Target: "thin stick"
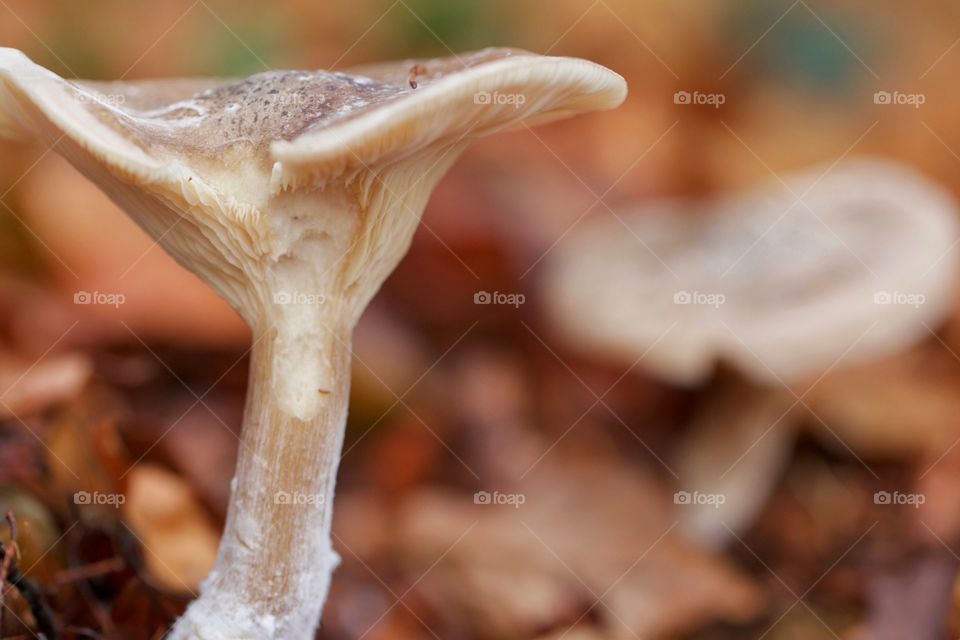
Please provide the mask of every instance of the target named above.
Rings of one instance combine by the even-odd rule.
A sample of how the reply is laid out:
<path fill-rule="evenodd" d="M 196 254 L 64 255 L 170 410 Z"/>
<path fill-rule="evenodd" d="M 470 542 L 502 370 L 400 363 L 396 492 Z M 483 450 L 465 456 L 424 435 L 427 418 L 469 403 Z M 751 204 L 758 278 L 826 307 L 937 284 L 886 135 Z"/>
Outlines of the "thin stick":
<path fill-rule="evenodd" d="M 14 557 L 15 553 L 14 549 L 0 543 L 0 552 L 3 556 L 3 566 L 7 567 L 6 576 L 6 581 L 16 588 L 21 596 L 28 605 L 37 623 L 37 630 L 48 640 L 59 640 L 60 636 L 54 615 L 39 587 L 20 572 Z"/>

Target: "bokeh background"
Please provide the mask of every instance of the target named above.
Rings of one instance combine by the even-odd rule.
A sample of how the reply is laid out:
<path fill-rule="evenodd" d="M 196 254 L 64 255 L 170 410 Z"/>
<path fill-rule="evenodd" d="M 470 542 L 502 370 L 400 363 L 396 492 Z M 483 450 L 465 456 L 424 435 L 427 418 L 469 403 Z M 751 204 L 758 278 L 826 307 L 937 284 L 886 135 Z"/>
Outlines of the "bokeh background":
<path fill-rule="evenodd" d="M 64 77 L 130 80 L 161 76 L 242 76 L 270 69 L 329 68 L 502 46 L 592 59 L 626 76 L 631 94 L 622 109 L 479 141 L 437 188 L 407 258 L 377 296 L 358 328 L 350 420 L 338 491 L 335 541 L 342 558 L 319 637 L 327 639 L 688 639 L 949 638 L 960 632 L 955 586 L 960 536 L 960 335 L 953 313 L 913 346 L 867 367 L 841 368 L 816 383 L 830 401 L 826 419 L 803 417 L 780 465 L 759 467 L 746 495 L 729 498 L 757 504 L 757 514 L 716 546 L 682 536 L 673 465 L 696 425 L 729 423 L 743 385 L 728 370 L 691 389 L 668 385 L 628 361 L 602 359 L 560 340 L 542 303 L 548 257 L 580 224 L 666 196 L 706 197 L 770 181 L 806 166 L 866 153 L 890 156 L 917 168 L 955 193 L 960 175 L 959 4 L 939 0 L 895 1 L 751 0 L 721 3 L 698 0 L 365 0 L 306 2 L 0 0 L 0 46 L 15 47 Z M 227 501 L 245 385 L 248 332 L 228 306 L 166 256 L 105 197 L 52 151 L 2 142 L 0 163 L 0 506 L 16 515 L 21 568 L 42 587 L 66 638 L 160 638 L 212 564 Z M 3 637 L 31 637 L 32 612 L 17 591 L 4 584 Z M 873 496 L 884 489 L 924 496 L 920 507 L 877 504 Z M 78 506 L 71 498 L 80 490 L 123 496 L 123 505 Z M 922 106 L 876 104 L 878 90 L 924 95 Z M 476 305 L 481 291 L 523 294 L 522 305 Z M 681 91 L 723 94 L 721 106 L 676 104 Z M 118 305 L 74 304 L 78 291 L 114 294 Z M 476 492 L 513 496 L 512 505 L 485 505 Z"/>

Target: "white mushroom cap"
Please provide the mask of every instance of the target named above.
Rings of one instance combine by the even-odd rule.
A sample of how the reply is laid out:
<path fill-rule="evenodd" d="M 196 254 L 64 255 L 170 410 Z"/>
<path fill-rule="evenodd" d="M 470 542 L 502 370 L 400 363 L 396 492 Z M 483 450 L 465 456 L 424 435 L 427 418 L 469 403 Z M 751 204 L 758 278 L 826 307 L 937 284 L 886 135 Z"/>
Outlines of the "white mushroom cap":
<path fill-rule="evenodd" d="M 524 121 L 557 119 L 583 111 L 616 107 L 627 95 L 624 79 L 601 66 L 579 59 L 541 56 L 517 50 L 489 49 L 452 58 L 406 61 L 362 68 L 363 75 L 317 71 L 264 72 L 243 80 L 185 79 L 109 83 L 65 80 L 35 64 L 18 50 L 0 48 L 0 136 L 21 138 L 65 136 L 119 174 L 152 183 L 175 183 L 190 178 L 216 181 L 212 173 L 232 171 L 248 161 L 268 162 L 274 191 L 289 188 L 304 171 L 324 180 L 343 172 L 403 158 L 433 144 L 475 138 Z M 424 70 L 416 79 L 417 89 L 410 87 L 413 68 Z"/>
<path fill-rule="evenodd" d="M 955 245 L 960 235 L 955 202 L 944 190 L 910 169 L 886 160 L 860 159 L 794 176 L 780 184 L 711 202 L 668 201 L 652 204 L 617 219 L 598 220 L 555 251 L 545 287 L 552 317 L 570 341 L 628 363 L 643 355 L 640 365 L 658 377 L 680 384 L 693 384 L 709 376 L 718 360 L 732 364 L 747 376 L 763 384 L 794 383 L 838 365 L 868 360 L 901 348 L 928 335 L 928 327 L 943 319 L 950 305 L 959 262 Z"/>
<path fill-rule="evenodd" d="M 626 84 L 620 76 L 596 64 L 576 59 L 541 56 L 515 50 L 491 49 L 452 58 L 402 62 L 367 68 L 365 75 L 316 71 L 266 72 L 243 80 L 191 79 L 112 83 L 68 81 L 37 65 L 16 49 L 0 49 L 0 136 L 57 143 L 57 149 L 120 204 L 176 258 L 203 277 L 238 308 L 248 307 L 244 292 L 263 257 L 287 255 L 304 236 L 346 236 L 355 231 L 350 221 L 330 221 L 304 228 L 302 217 L 330 218 L 333 211 L 412 208 L 416 218 L 432 186 L 468 140 L 523 122 L 560 118 L 582 111 L 616 107 L 626 96 Z M 297 194 L 318 190 L 325 192 L 326 208 Z M 393 266 L 372 269 L 374 282 Z M 378 248 L 359 245 L 364 256 Z M 373 293 L 364 290 L 357 308 Z M 389 258 L 406 248 L 402 241 Z"/>

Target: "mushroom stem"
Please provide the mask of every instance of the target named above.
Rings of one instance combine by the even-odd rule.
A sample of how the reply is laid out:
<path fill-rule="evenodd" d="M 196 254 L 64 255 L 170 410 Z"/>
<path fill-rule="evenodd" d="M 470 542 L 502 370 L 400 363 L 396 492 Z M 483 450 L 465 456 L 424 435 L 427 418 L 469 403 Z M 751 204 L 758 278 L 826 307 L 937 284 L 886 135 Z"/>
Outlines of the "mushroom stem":
<path fill-rule="evenodd" d="M 233 640 L 312 637 L 317 626 L 333 572 L 340 560 L 330 544 L 334 489 L 343 438 L 349 394 L 350 332 L 346 322 L 332 327 L 321 322 L 319 350 L 297 348 L 302 338 L 295 326 L 282 320 L 272 328 L 255 335 L 240 450 L 227 519 L 215 568 L 202 586 L 200 597 L 192 603 L 167 638 L 171 640 Z M 290 376 L 301 367 L 314 370 L 318 354 L 322 365 L 319 376 Z M 312 345 L 317 338 L 316 326 L 310 330 Z M 300 393 L 314 396 L 308 404 Z M 309 406 L 308 416 L 300 409 Z"/>
<path fill-rule="evenodd" d="M 363 308 L 407 250 L 432 187 L 462 150 L 463 143 L 439 148 L 359 180 L 352 200 L 336 188 L 305 203 L 279 199 L 274 217 L 284 250 L 264 261 L 247 298 L 235 303 L 253 329 L 254 341 L 240 450 L 223 537 L 214 570 L 202 586 L 201 594 L 176 624 L 167 640 L 257 640 L 313 637 L 338 559 L 330 544 L 334 488 L 344 434 L 349 395 L 352 329 Z M 326 225 L 328 220 L 350 220 L 343 235 Z M 314 216 L 299 215 L 301 206 L 314 209 Z M 316 215 L 318 209 L 331 215 Z"/>

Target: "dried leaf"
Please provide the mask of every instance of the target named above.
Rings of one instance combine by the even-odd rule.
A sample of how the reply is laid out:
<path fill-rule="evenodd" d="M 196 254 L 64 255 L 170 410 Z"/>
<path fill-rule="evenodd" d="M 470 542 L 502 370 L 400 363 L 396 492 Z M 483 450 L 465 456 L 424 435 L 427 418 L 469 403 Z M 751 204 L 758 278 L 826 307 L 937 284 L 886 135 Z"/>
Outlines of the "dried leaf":
<path fill-rule="evenodd" d="M 163 589 L 177 593 L 196 593 L 199 584 L 213 567 L 219 541 L 219 535 L 209 516 L 200 505 L 192 489 L 178 476 L 156 465 L 146 463 L 137 465 L 129 474 L 126 498 L 122 511 L 124 520 L 134 532 L 142 545 L 144 560 L 153 581 Z"/>
<path fill-rule="evenodd" d="M 0 415 L 0 419 L 16 416 L 24 417 L 43 410 L 76 396 L 86 384 L 92 372 L 92 366 L 88 358 L 80 354 L 52 355 L 32 363 L 5 358 L 0 353 Z"/>
<path fill-rule="evenodd" d="M 676 533 L 664 489 L 643 474 L 618 462 L 614 454 L 588 452 L 582 443 L 558 446 L 518 486 L 471 497 L 445 492 L 422 495 L 406 504 L 400 532 L 405 550 L 414 561 L 410 573 L 415 576 L 437 563 L 417 586 L 444 616 L 468 616 L 486 637 L 513 638 L 566 621 L 573 624 L 579 616 L 594 608 L 612 639 L 659 636 L 692 629 L 709 620 L 743 621 L 757 613 L 761 599 L 757 586 L 720 559 L 686 544 Z"/>
<path fill-rule="evenodd" d="M 939 456 L 960 437 L 960 369 L 953 357 L 938 346 L 928 346 L 915 349 L 865 366 L 835 371 L 816 384 L 804 399 L 813 413 L 808 422 L 824 443 L 841 452 L 846 452 L 847 446 L 860 456 L 893 458 Z"/>

